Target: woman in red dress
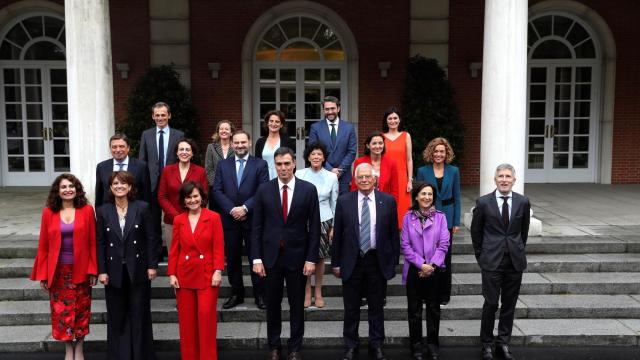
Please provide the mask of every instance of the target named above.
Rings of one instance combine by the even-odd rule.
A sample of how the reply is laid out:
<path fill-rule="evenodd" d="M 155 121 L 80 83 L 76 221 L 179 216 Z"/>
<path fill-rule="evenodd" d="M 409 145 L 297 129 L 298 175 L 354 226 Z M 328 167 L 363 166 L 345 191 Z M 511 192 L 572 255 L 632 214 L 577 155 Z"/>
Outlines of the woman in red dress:
<path fill-rule="evenodd" d="M 206 208 L 207 196 L 201 183 L 187 180 L 180 188 L 179 201 L 187 211 L 175 217 L 173 229 L 173 241 L 169 252 L 168 271 L 170 284 L 176 291 L 178 310 L 181 355 L 183 359 L 217 360 L 217 347 L 216 343 L 217 331 L 217 301 L 224 265 L 224 239 L 220 215 Z"/>
<path fill-rule="evenodd" d="M 66 173 L 57 177 L 51 186 L 46 205 L 42 213 L 38 250 L 30 279 L 39 280 L 41 288 L 49 293 L 50 299 L 53 338 L 65 342 L 65 360 L 74 360 L 83 359 L 83 339 L 89 332 L 89 326 L 91 299 L 91 287 L 96 284 L 97 274 L 95 217 L 93 208 L 88 203 L 81 183 L 74 175 Z"/>
<path fill-rule="evenodd" d="M 376 179 L 376 189 L 382 192 L 392 195 L 398 203 L 397 166 L 395 160 L 385 155 L 385 147 L 384 136 L 381 132 L 377 131 L 370 134 L 366 140 L 365 145 L 364 156 L 356 159 L 353 165 L 354 171 L 360 163 L 370 163 L 373 167 L 373 174 Z M 353 177 L 351 184 L 351 191 L 356 191 L 355 177 Z"/>

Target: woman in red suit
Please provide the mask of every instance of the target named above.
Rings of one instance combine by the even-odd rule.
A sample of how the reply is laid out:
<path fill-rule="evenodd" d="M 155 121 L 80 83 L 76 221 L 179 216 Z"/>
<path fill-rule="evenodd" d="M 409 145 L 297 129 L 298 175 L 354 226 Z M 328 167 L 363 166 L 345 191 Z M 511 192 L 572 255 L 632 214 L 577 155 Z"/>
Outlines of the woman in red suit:
<path fill-rule="evenodd" d="M 179 201 L 187 211 L 175 217 L 173 229 L 173 241 L 169 252 L 168 271 L 170 284 L 176 291 L 178 307 L 181 353 L 183 359 L 217 360 L 216 338 L 217 334 L 217 301 L 224 265 L 224 241 L 221 220 L 218 214 L 206 208 L 207 196 L 201 183 L 187 180 L 181 187 L 179 193 Z"/>
<path fill-rule="evenodd" d="M 385 148 L 384 135 L 377 131 L 370 134 L 365 143 L 364 156 L 356 159 L 353 165 L 354 170 L 360 163 L 370 163 L 373 167 L 373 174 L 377 179 L 376 190 L 392 195 L 398 203 L 398 189 L 397 168 L 395 160 L 389 157 L 384 156 L 385 152 Z M 351 184 L 351 191 L 356 191 L 355 177 L 353 177 Z"/>
<path fill-rule="evenodd" d="M 38 250 L 30 280 L 39 280 L 41 288 L 49 294 L 50 298 L 52 329 L 52 338 L 65 342 L 65 360 L 83 359 L 83 339 L 89 332 L 89 326 L 91 299 L 91 287 L 96 284 L 97 275 L 95 217 L 93 208 L 88 203 L 81 183 L 74 175 L 66 173 L 57 177 L 53 183 L 42 215 Z"/>
<path fill-rule="evenodd" d="M 177 163 L 164 167 L 158 189 L 158 202 L 164 213 L 164 220 L 166 232 L 165 236 L 167 249 L 171 248 L 172 234 L 172 227 L 175 217 L 184 211 L 178 199 L 179 191 L 182 184 L 190 180 L 198 182 L 202 185 L 204 189 L 209 189 L 206 173 L 203 167 L 190 162 L 197 150 L 196 143 L 190 139 L 184 138 L 178 141 L 175 150 L 179 161 Z"/>

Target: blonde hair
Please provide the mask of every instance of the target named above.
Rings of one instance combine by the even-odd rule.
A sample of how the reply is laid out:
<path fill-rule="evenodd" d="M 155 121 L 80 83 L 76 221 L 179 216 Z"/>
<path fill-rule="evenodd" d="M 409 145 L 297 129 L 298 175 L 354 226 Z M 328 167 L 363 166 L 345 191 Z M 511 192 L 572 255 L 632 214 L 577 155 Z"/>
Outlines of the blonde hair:
<path fill-rule="evenodd" d="M 423 152 L 423 158 L 425 162 L 432 163 L 433 161 L 433 153 L 435 152 L 435 148 L 439 145 L 444 145 L 446 153 L 445 161 L 448 165 L 452 162 L 455 156 L 452 148 L 450 144 L 446 138 L 441 137 L 437 137 L 430 141 Z"/>
<path fill-rule="evenodd" d="M 235 127 L 231 121 L 227 119 L 224 119 L 217 122 L 215 133 L 211 136 L 211 138 L 214 143 L 220 141 L 219 133 L 219 129 L 222 124 L 229 124 L 230 128 L 230 135 L 234 133 L 235 131 Z"/>

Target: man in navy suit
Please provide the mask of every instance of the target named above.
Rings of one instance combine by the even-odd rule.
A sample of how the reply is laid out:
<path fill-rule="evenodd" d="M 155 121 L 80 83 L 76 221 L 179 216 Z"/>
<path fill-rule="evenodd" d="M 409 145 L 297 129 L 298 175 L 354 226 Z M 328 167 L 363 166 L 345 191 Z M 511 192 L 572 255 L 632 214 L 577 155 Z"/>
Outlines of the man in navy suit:
<path fill-rule="evenodd" d="M 496 354 L 501 358 L 509 360 L 514 359 L 509 347 L 516 305 L 519 294 L 523 272 L 527 265 L 525 250 L 530 222 L 530 203 L 528 198 L 512 191 L 515 180 L 515 170 L 511 164 L 501 164 L 496 169 L 495 176 L 496 190 L 477 199 L 470 230 L 475 256 L 482 271 L 482 292 L 485 300 L 483 306 L 480 335 L 482 344 L 481 356 L 483 360 L 493 359 L 494 325 L 496 310 L 501 299 L 500 316 L 496 341 Z"/>
<path fill-rule="evenodd" d="M 238 130 L 232 136 L 232 144 L 235 155 L 224 160 L 218 165 L 213 186 L 213 197 L 222 220 L 225 242 L 225 253 L 227 264 L 227 276 L 232 289 L 232 294 L 223 305 L 223 309 L 230 309 L 244 302 L 245 295 L 242 274 L 242 244 L 244 240 L 250 264 L 252 260 L 251 253 L 251 229 L 254 204 L 254 197 L 259 185 L 269 180 L 268 166 L 266 162 L 249 154 L 251 143 L 250 135 L 246 131 Z M 261 280 L 256 273 L 251 272 L 253 291 L 256 305 L 261 309 L 266 309 L 263 294 L 264 290 Z"/>
<path fill-rule="evenodd" d="M 265 287 L 267 307 L 267 339 L 270 352 L 268 359 L 279 360 L 281 353 L 281 305 L 285 280 L 290 308 L 290 323 L 291 333 L 288 343 L 288 360 L 301 360 L 300 351 L 304 329 L 304 299 L 307 276 L 314 273 L 319 254 L 320 228 L 319 202 L 316 186 L 294 176 L 295 164 L 295 156 L 291 148 L 281 147 L 275 151 L 274 156 L 277 178 L 261 185 L 254 198 L 254 208 L 252 242 L 253 271 L 266 280 Z"/>
<path fill-rule="evenodd" d="M 157 236 L 161 238 L 161 221 L 162 211 L 158 203 L 157 189 L 162 171 L 165 165 L 169 165 L 177 162 L 177 155 L 174 150 L 179 139 L 184 137 L 184 132 L 169 127 L 169 121 L 171 118 L 171 114 L 169 105 L 163 102 L 158 102 L 152 106 L 152 118 L 157 126 L 146 130 L 142 133 L 139 150 L 139 159 L 147 163 L 149 170 L 151 191 L 150 202 L 155 231 Z"/>
<path fill-rule="evenodd" d="M 342 359 L 349 360 L 357 358 L 359 343 L 358 326 L 359 328 L 361 299 L 366 298 L 368 302 L 369 342 L 369 354 L 377 360 L 387 359 L 382 350 L 384 339 L 384 312 L 383 303 L 386 291 L 387 281 L 395 277 L 395 267 L 399 262 L 399 239 L 396 210 L 397 206 L 394 197 L 376 190 L 372 165 L 363 162 L 355 170 L 357 191 L 347 193 L 338 197 L 335 213 L 331 261 L 334 275 L 342 280 L 343 287 L 344 319 L 343 337 L 347 349 Z"/>
<path fill-rule="evenodd" d="M 129 156 L 130 145 L 128 137 L 124 134 L 120 133 L 116 133 L 110 139 L 110 149 L 112 158 L 101 162 L 97 165 L 96 170 L 95 201 L 95 207 L 97 208 L 109 199 L 110 186 L 108 181 L 111 175 L 115 171 L 128 171 L 134 176 L 137 195 L 136 199 L 142 200 L 149 203 L 151 195 L 149 172 L 146 163 Z"/>
<path fill-rule="evenodd" d="M 309 136 L 309 144 L 319 142 L 325 146 L 328 152 L 324 167 L 337 175 L 339 179 L 339 194 L 349 192 L 350 185 L 352 177 L 351 172 L 351 166 L 357 154 L 357 144 L 356 133 L 353 125 L 344 120 L 339 118 L 340 108 L 340 102 L 336 97 L 328 96 L 323 99 L 323 110 L 325 118 L 311 125 Z"/>

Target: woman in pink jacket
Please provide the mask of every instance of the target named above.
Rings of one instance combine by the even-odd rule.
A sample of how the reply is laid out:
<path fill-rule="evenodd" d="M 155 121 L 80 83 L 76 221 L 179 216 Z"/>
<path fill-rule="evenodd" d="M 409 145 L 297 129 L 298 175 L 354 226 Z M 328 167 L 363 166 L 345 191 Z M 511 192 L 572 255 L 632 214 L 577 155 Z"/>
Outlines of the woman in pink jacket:
<path fill-rule="evenodd" d="M 440 304 L 438 292 L 439 271 L 444 267 L 444 260 L 449 244 L 449 233 L 445 214 L 435 209 L 434 205 L 436 193 L 435 187 L 428 183 L 419 183 L 412 189 L 412 206 L 403 218 L 401 241 L 401 249 L 404 256 L 404 263 L 402 281 L 406 286 L 411 352 L 414 360 L 423 360 L 422 335 L 422 303 L 426 302 L 427 340 L 428 359 L 439 359 L 439 343 L 438 339 L 440 316 Z"/>

